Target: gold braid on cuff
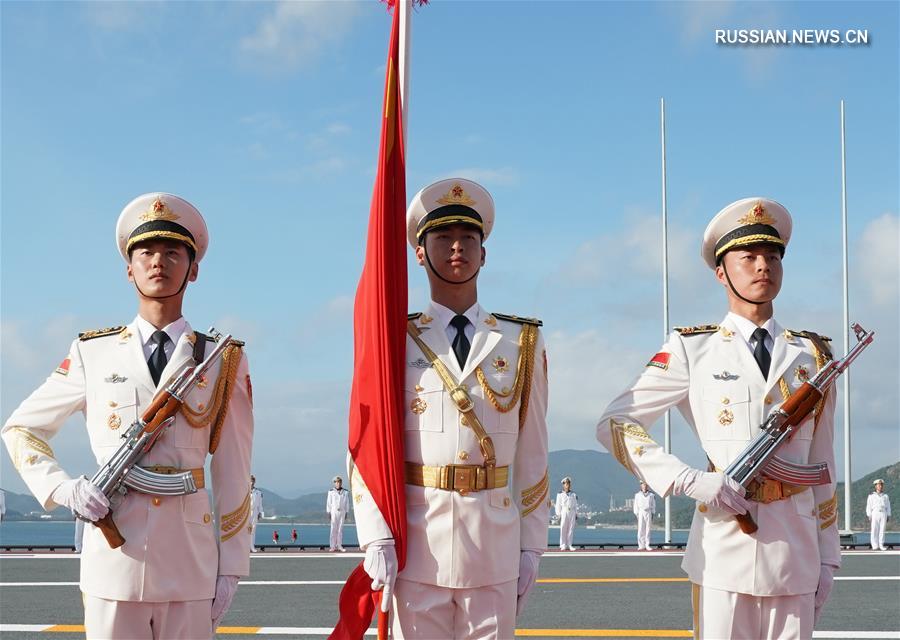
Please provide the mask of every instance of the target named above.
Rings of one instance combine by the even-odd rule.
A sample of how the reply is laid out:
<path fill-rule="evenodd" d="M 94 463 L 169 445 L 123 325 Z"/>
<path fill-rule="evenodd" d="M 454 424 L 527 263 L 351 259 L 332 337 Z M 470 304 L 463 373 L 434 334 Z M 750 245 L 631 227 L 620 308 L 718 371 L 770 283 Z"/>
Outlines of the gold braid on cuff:
<path fill-rule="evenodd" d="M 613 454 L 622 466 L 634 474 L 636 471 L 632 465 L 627 443 L 625 439 L 629 437 L 640 442 L 645 443 L 656 444 L 646 431 L 639 425 L 632 423 L 617 422 L 617 420 L 610 418 L 610 432 L 613 442 Z"/>
<path fill-rule="evenodd" d="M 14 427 L 10 430 L 14 436 L 13 453 L 12 457 L 15 468 L 19 471 L 21 471 L 22 462 L 30 457 L 25 455 L 26 451 L 30 450 L 46 456 L 51 459 L 55 459 L 54 452 L 48 443 L 24 427 Z"/>
<path fill-rule="evenodd" d="M 837 506 L 836 493 L 832 498 L 818 505 L 818 517 L 821 522 L 820 527 L 821 530 L 826 529 L 836 522 L 837 518 Z"/>
<path fill-rule="evenodd" d="M 221 529 L 224 533 L 220 536 L 223 543 L 242 531 L 249 517 L 251 499 L 249 490 L 243 501 L 237 509 L 223 516 L 221 520 Z"/>
<path fill-rule="evenodd" d="M 549 478 L 549 470 L 547 470 L 541 480 L 537 483 L 521 492 L 522 499 L 521 502 L 523 508 L 521 512 L 522 519 L 527 516 L 540 506 L 548 494 Z"/>

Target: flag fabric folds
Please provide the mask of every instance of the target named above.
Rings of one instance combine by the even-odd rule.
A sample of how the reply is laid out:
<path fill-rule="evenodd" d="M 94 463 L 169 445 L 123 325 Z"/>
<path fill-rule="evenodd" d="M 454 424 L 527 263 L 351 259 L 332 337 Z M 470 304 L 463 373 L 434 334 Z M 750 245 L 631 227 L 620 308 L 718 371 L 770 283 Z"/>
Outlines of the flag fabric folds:
<path fill-rule="evenodd" d="M 354 464 L 393 534 L 400 571 L 406 560 L 406 514 L 403 469 L 403 387 L 405 372 L 407 285 L 405 218 L 406 200 L 402 117 L 399 70 L 400 6 L 394 4 L 387 66 L 379 156 L 370 212 L 365 261 L 356 294 L 354 309 L 354 369 L 349 411 L 349 448 Z M 380 602 L 381 592 L 372 592 L 370 579 L 360 563 L 350 575 L 339 597 L 339 619 L 330 639 L 355 639 L 363 637 Z"/>

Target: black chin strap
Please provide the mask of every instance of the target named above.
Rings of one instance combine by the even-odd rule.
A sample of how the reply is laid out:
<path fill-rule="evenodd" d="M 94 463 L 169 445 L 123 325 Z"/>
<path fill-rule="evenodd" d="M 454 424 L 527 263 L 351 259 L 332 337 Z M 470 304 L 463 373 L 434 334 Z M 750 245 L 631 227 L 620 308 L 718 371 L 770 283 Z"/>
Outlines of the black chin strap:
<path fill-rule="evenodd" d="M 162 300 L 177 296 L 183 292 L 187 285 L 190 274 L 191 267 L 193 263 L 193 259 L 191 259 L 184 279 L 181 286 L 175 293 L 165 296 L 153 296 L 145 294 L 140 288 L 136 278 L 134 282 L 136 288 L 140 295 L 149 299 Z"/>
<path fill-rule="evenodd" d="M 454 281 L 443 277 L 434 267 L 428 254 L 427 249 L 423 243 L 422 245 L 423 251 L 428 265 L 431 270 L 438 278 L 447 283 L 457 285 L 465 284 L 475 278 L 480 273 L 480 265 L 474 274 L 465 280 L 459 281 Z"/>
<path fill-rule="evenodd" d="M 731 291 L 740 299 L 745 302 L 756 305 L 761 305 L 770 302 L 770 300 L 766 300 L 756 301 L 746 298 L 739 293 L 734 286 L 727 271 L 727 268 L 723 259 L 721 264 Z"/>

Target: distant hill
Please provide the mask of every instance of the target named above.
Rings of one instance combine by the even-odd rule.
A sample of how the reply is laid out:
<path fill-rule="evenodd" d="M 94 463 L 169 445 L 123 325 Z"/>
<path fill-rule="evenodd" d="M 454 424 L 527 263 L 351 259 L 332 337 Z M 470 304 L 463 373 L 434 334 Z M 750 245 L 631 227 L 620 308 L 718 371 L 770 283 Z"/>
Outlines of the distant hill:
<path fill-rule="evenodd" d="M 556 494 L 562 489 L 561 480 L 567 476 L 572 478 L 573 490 L 578 496 L 580 504 L 589 506 L 592 510 L 609 511 L 611 493 L 617 506 L 622 506 L 625 500 L 633 497 L 639 488 L 638 480 L 620 464 L 612 455 L 594 450 L 575 450 L 567 449 L 549 452 L 550 498 L 554 499 Z"/>
<path fill-rule="evenodd" d="M 40 503 L 30 494 L 19 494 L 9 491 L 5 491 L 5 498 L 6 512 L 3 518 L 9 520 L 36 519 L 42 514 L 47 514 Z M 60 507 L 49 513 L 52 519 L 70 520 L 74 517 L 68 509 Z"/>

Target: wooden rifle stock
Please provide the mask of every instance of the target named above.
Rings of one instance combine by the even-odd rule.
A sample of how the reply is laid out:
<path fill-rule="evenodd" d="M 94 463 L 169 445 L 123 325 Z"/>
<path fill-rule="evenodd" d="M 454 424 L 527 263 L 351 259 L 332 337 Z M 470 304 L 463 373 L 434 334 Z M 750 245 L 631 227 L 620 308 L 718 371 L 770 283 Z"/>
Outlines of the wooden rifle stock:
<path fill-rule="evenodd" d="M 92 523 L 100 529 L 111 548 L 115 549 L 120 547 L 125 543 L 125 539 L 118 529 L 112 518 L 112 511 L 109 511 L 104 517 Z"/>
<path fill-rule="evenodd" d="M 789 416 L 784 424 L 787 426 L 797 426 L 814 410 L 815 406 L 823 396 L 822 392 L 807 381 L 781 406 L 781 410 Z"/>
<path fill-rule="evenodd" d="M 741 530 L 746 534 L 753 534 L 758 530 L 758 526 L 748 511 L 747 513 L 736 515 L 735 517 Z"/>

